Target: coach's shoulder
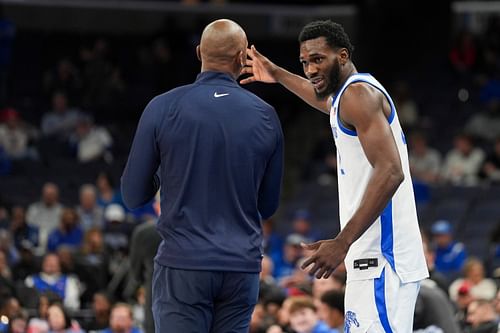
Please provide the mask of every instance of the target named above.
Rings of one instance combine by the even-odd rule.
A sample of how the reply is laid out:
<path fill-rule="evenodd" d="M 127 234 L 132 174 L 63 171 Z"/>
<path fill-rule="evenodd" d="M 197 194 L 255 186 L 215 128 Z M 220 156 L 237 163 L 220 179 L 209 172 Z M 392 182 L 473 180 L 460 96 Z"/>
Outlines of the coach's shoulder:
<path fill-rule="evenodd" d="M 183 96 L 189 91 L 192 85 L 183 85 L 185 86 L 180 86 L 163 93 L 154 97 L 150 100 L 148 104 L 148 108 L 162 109 L 169 105 Z"/>
<path fill-rule="evenodd" d="M 253 93 L 243 88 L 241 88 L 242 94 L 246 96 L 252 103 L 253 106 L 270 111 L 274 111 L 274 107 Z"/>

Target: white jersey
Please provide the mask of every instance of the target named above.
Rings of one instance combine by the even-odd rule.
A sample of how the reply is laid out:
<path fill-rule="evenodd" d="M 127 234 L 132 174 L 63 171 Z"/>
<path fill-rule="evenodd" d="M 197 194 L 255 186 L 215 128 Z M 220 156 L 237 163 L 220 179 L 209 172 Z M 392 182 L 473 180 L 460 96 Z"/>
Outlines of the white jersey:
<path fill-rule="evenodd" d="M 381 275 L 384 265 L 388 263 L 404 283 L 418 281 L 428 277 L 428 274 L 417 217 L 413 190 L 409 166 L 406 140 L 399 122 L 393 101 L 384 88 L 372 75 L 359 73 L 350 76 L 333 100 L 330 116 L 330 122 L 337 149 L 339 201 L 340 221 L 342 230 L 358 208 L 372 174 L 373 169 L 365 154 L 355 131 L 345 127 L 339 120 L 339 106 L 342 94 L 349 85 L 355 82 L 364 82 L 376 88 L 384 94 L 391 106 L 391 113 L 388 121 L 398 149 L 405 178 L 381 215 L 357 241 L 352 244 L 345 259 L 348 280 L 360 280 L 377 278 Z M 377 264 L 372 267 L 362 267 L 367 259 L 376 259 Z M 361 268 L 355 268 L 355 261 L 361 259 Z"/>

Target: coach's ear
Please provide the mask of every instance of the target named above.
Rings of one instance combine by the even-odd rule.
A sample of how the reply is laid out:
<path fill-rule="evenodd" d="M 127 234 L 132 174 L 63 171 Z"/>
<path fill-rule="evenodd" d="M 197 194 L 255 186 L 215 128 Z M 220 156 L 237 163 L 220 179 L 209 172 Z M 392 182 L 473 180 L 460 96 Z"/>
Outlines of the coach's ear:
<path fill-rule="evenodd" d="M 246 53 L 246 49 L 244 50 L 240 50 L 237 55 L 237 60 L 238 64 L 242 67 L 245 67 L 246 63 L 247 54 Z"/>
<path fill-rule="evenodd" d="M 201 57 L 200 49 L 200 45 L 199 44 L 196 48 L 196 52 L 198 60 L 200 61 L 202 60 Z"/>

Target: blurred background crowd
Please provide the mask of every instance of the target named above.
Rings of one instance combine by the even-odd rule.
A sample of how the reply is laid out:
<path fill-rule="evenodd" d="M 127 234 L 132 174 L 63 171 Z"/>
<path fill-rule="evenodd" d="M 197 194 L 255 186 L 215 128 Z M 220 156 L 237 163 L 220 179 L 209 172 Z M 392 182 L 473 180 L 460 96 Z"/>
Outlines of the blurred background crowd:
<path fill-rule="evenodd" d="M 127 210 L 120 197 L 119 182 L 138 118 L 150 98 L 179 85 L 192 82 L 200 68 L 194 52 L 203 27 L 214 18 L 229 17 L 240 23 L 258 49 L 278 64 L 301 74 L 296 37 L 302 25 L 315 18 L 331 18 L 343 24 L 356 47 L 353 58 L 360 72 L 371 72 L 392 94 L 407 138 L 417 206 L 431 278 L 423 282 L 415 311 L 415 331 L 436 332 L 497 332 L 500 318 L 500 296 L 497 292 L 500 275 L 500 10 L 499 2 L 441 2 L 430 5 L 384 1 L 286 1 L 78 1 L 0 1 L 0 332 L 153 332 L 148 302 L 152 261 L 159 239 L 154 229 L 157 213 L 155 200 L 137 210 Z M 264 254 L 260 297 L 251 321 L 251 333 L 295 332 L 300 333 L 343 332 L 345 271 L 340 267 L 329 280 L 314 280 L 298 268 L 306 254 L 298 244 L 332 237 L 339 231 L 335 149 L 327 119 L 279 86 L 254 84 L 247 87 L 275 107 L 282 123 L 286 142 L 284 192 L 281 207 L 272 220 L 263 221 Z"/>

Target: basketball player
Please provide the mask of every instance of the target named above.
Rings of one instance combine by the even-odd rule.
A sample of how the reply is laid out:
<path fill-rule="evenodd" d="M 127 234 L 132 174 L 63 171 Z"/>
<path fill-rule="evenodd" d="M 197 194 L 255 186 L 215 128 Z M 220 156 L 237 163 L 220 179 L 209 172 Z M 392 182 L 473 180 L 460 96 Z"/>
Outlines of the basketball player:
<path fill-rule="evenodd" d="M 406 141 L 400 125 L 393 101 L 383 86 L 370 74 L 358 73 L 352 61 L 353 46 L 341 25 L 328 20 L 311 22 L 305 26 L 299 36 L 300 48 L 300 61 L 307 79 L 293 74 L 278 66 L 262 55 L 252 45 L 244 72 L 251 75 L 240 83 L 259 81 L 271 83 L 278 82 L 312 106 L 330 116 L 330 122 L 337 152 L 341 232 L 335 238 L 302 245 L 313 253 L 303 264 L 304 269 L 312 265 L 310 272 L 318 278 L 328 278 L 343 259 L 347 268 L 347 281 L 345 301 L 345 332 L 411 332 L 415 302 L 419 288 L 419 281 L 428 276 L 418 224 L 409 168 Z"/>
<path fill-rule="evenodd" d="M 156 227 L 162 239 L 155 259 L 152 287 L 152 306 L 156 332 L 195 333 L 247 333 L 252 312 L 257 301 L 262 257 L 262 234 L 261 219 L 268 219 L 278 207 L 283 167 L 283 138 L 280 123 L 273 107 L 238 85 L 236 80 L 245 64 L 248 44 L 245 33 L 239 25 L 229 20 L 217 20 L 208 25 L 203 32 L 197 54 L 201 62 L 201 72 L 194 83 L 177 88 L 154 98 L 148 105 L 141 117 L 122 179 L 122 190 L 125 203 L 132 208 L 142 205 L 154 196 L 159 184 L 157 169 L 161 179 L 161 214 Z"/>

